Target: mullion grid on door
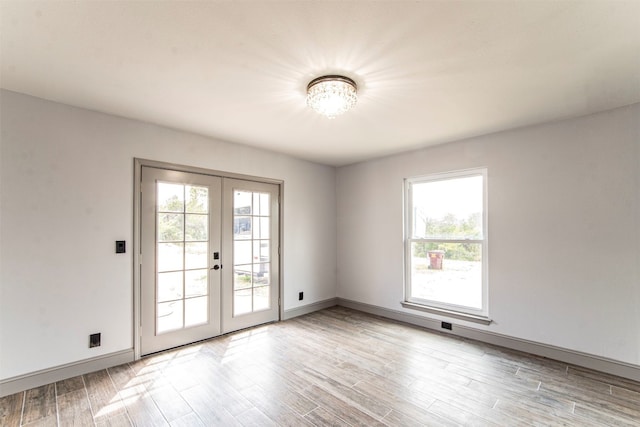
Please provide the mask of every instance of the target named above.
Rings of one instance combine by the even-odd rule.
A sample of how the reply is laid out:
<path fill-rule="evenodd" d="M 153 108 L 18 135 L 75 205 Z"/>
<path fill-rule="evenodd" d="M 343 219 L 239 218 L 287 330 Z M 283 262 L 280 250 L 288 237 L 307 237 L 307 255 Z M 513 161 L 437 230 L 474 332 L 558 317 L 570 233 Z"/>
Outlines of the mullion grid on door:
<path fill-rule="evenodd" d="M 180 211 L 173 209 L 161 209 L 160 203 L 156 203 L 156 220 L 162 215 L 179 215 L 181 219 L 180 230 L 181 240 L 173 239 L 168 242 L 157 236 L 156 243 L 159 252 L 161 244 L 177 244 L 181 246 L 181 269 L 163 271 L 158 266 L 156 292 L 156 309 L 160 310 L 161 304 L 179 304 L 181 309 L 181 325 L 172 325 L 160 331 L 160 315 L 156 314 L 156 333 L 162 333 L 174 331 L 207 323 L 209 314 L 208 269 L 208 258 L 209 248 L 208 239 L 209 193 L 206 187 L 172 183 L 164 183 L 158 182 L 158 189 L 162 185 L 179 185 L 181 189 Z M 159 294 L 160 274 L 179 273 L 181 278 L 181 287 L 180 297 L 160 302 Z M 188 296 L 187 287 L 187 275 L 191 272 L 195 272 L 199 270 L 205 272 L 204 281 L 204 291 L 199 294 Z M 206 265 L 201 265 L 194 268 L 187 268 L 188 260 L 187 256 L 188 248 L 198 243 L 205 243 L 204 257 Z M 204 308 L 204 317 L 199 321 L 189 323 L 188 314 L 188 301 L 195 300 L 206 297 Z M 188 215 L 194 217 L 202 215 L 206 218 L 200 223 L 204 225 L 204 233 L 193 240 L 188 239 Z M 204 209 L 199 210 L 189 208 L 189 202 L 198 203 L 197 196 L 198 189 L 205 192 Z M 196 189 L 196 198 L 194 202 L 187 193 L 190 189 Z M 156 229 L 160 229 L 159 223 Z"/>
<path fill-rule="evenodd" d="M 233 305 L 233 311 L 234 315 L 248 314 L 256 311 L 255 302 L 257 289 L 262 288 L 269 290 L 270 284 L 256 286 L 256 277 L 264 277 L 265 273 L 268 279 L 270 260 L 262 262 L 261 249 L 262 242 L 269 244 L 269 239 L 264 237 L 262 231 L 262 219 L 269 218 L 268 202 L 269 194 L 247 191 L 240 189 L 234 189 L 234 206 L 233 210 L 234 220 L 234 264 Z M 248 277 L 250 286 L 238 288 L 237 283 L 241 276 Z M 249 301 L 244 308 L 240 305 L 239 298 L 241 293 L 248 293 Z M 239 256 L 242 246 L 249 246 L 245 250 L 249 255 L 248 260 L 246 254 Z M 267 198 L 266 209 L 261 199 Z M 246 198 L 245 205 L 238 205 Z M 238 237 L 247 232 L 250 234 L 243 237 Z M 263 208 L 267 215 L 262 215 Z M 256 244 L 259 246 L 256 255 Z M 237 269 L 244 266 L 245 270 Z"/>

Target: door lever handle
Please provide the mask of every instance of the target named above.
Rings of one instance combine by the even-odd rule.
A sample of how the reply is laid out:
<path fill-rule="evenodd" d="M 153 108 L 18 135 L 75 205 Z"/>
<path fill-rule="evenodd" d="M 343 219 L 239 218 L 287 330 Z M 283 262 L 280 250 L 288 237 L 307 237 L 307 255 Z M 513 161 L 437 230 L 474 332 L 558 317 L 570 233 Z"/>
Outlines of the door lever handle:
<path fill-rule="evenodd" d="M 214 270 L 218 270 L 222 267 L 219 265 L 214 265 L 212 269 Z"/>

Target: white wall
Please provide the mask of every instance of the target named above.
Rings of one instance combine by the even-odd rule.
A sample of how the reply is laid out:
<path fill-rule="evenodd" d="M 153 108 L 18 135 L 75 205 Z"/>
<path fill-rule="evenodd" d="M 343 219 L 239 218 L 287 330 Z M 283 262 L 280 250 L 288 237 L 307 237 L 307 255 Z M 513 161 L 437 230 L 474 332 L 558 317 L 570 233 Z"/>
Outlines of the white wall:
<path fill-rule="evenodd" d="M 640 365 L 640 104 L 578 119 L 490 135 L 345 167 L 335 169 L 252 148 L 4 91 L 0 95 L 0 380 L 132 347 L 132 257 L 114 254 L 114 241 L 124 239 L 132 250 L 133 206 L 133 157 L 284 180 L 284 306 L 287 310 L 336 296 L 336 247 L 338 257 L 337 296 L 403 312 L 403 268 L 402 181 L 404 177 L 483 166 L 489 167 L 489 195 L 490 314 L 495 322 L 489 326 L 469 326 Z M 104 334 L 101 348 L 87 349 L 87 335 L 97 330 Z M 297 292 L 305 291 L 305 301 L 297 302 Z"/>
<path fill-rule="evenodd" d="M 0 380 L 131 348 L 132 336 L 133 161 L 135 157 L 250 175 L 284 180 L 284 310 L 335 297 L 336 272 L 335 263 L 335 169 L 244 146 L 227 143 L 154 125 L 75 108 L 7 91 L 1 91 L 0 239 Z M 102 331 L 102 347 L 88 349 L 88 333 Z M 119 256 L 114 253 L 114 240 L 127 240 L 128 254 Z M 305 299 L 300 303 L 296 297 L 299 291 L 305 291 Z"/>
<path fill-rule="evenodd" d="M 499 133 L 339 168 L 337 172 L 338 232 L 338 297 L 399 311 L 416 313 L 400 306 L 403 296 L 403 178 L 431 173 L 481 167 L 488 167 L 489 259 L 490 326 L 467 324 L 472 327 L 638 365 L 640 358 L 640 103 L 632 106 L 586 117 Z"/>

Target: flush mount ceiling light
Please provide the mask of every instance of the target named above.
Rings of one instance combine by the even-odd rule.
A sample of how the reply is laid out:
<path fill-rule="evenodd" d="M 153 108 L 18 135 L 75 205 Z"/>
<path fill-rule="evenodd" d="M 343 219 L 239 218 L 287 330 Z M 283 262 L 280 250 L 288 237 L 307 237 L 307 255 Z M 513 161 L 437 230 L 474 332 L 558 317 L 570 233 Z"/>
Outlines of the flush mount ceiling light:
<path fill-rule="evenodd" d="M 355 106 L 357 99 L 357 84 L 351 79 L 343 76 L 335 75 L 327 75 L 315 79 L 310 82 L 307 87 L 307 104 L 317 112 L 331 119 L 338 115 L 342 114 Z"/>

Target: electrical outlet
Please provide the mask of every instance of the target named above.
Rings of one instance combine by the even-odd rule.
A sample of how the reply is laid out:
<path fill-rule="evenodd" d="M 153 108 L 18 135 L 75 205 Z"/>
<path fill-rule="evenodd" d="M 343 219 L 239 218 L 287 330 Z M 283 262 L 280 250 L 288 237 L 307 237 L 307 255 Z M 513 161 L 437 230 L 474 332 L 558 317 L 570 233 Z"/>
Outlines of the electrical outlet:
<path fill-rule="evenodd" d="M 89 348 L 97 347 L 101 345 L 101 333 L 94 333 L 96 334 L 91 334 L 89 337 Z"/>
<path fill-rule="evenodd" d="M 452 324 L 448 322 L 441 322 L 441 328 L 448 330 L 452 330 Z"/>
<path fill-rule="evenodd" d="M 299 292 L 299 296 L 298 297 L 299 301 L 303 300 L 304 297 L 303 292 Z"/>

